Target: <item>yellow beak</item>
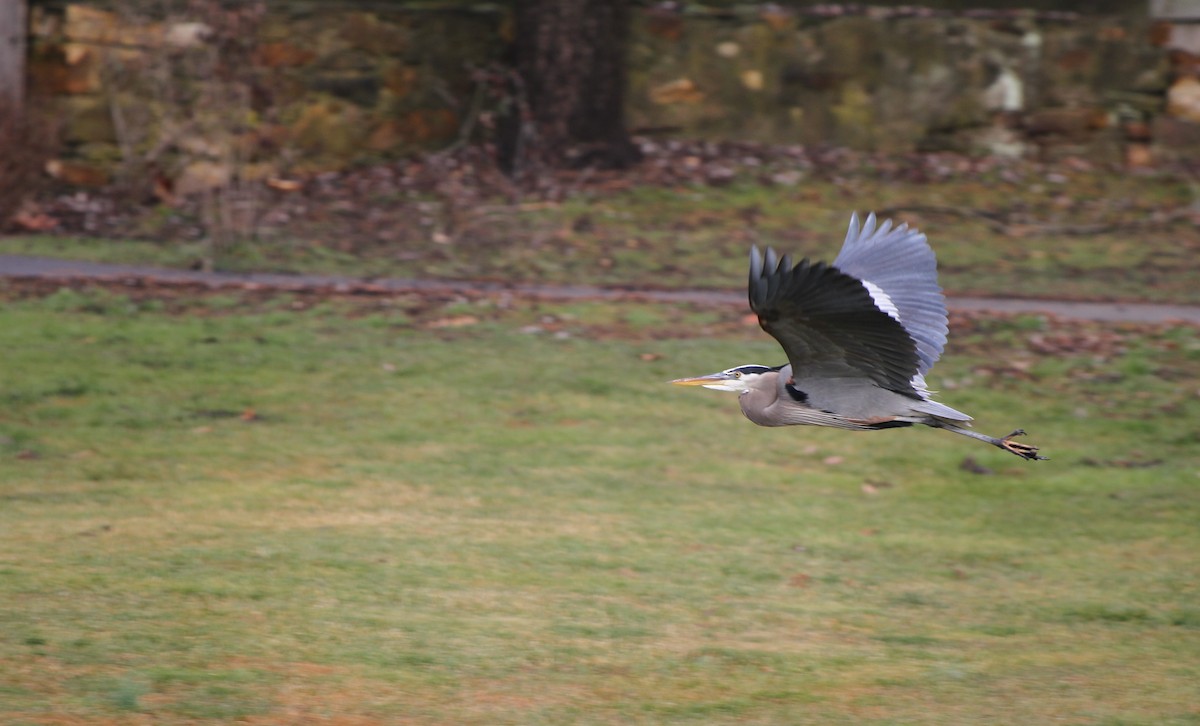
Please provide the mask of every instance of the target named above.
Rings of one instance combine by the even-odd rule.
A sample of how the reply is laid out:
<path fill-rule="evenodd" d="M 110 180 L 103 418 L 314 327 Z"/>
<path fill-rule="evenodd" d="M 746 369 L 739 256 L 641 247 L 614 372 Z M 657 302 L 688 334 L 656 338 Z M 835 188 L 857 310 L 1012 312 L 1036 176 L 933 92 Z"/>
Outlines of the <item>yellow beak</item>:
<path fill-rule="evenodd" d="M 686 386 L 701 386 L 725 380 L 724 374 L 720 373 L 703 376 L 677 379 L 670 381 L 671 384 Z"/>

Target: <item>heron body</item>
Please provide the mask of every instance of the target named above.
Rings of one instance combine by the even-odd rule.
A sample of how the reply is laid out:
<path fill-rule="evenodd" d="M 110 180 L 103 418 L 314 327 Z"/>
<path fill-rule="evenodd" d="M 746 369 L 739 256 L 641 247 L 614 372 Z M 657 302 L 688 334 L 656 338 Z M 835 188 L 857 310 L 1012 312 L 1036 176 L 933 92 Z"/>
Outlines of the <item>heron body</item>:
<path fill-rule="evenodd" d="M 778 257 L 771 248 L 763 256 L 756 247 L 751 249 L 748 296 L 761 327 L 779 341 L 789 361 L 781 366 L 743 365 L 705 376 L 681 379 L 672 383 L 737 392 L 742 411 L 750 421 L 763 426 L 814 425 L 856 430 L 873 430 L 922 424 L 978 439 L 1027 459 L 1042 459 L 1036 447 L 1014 441 L 1021 429 L 999 439 L 969 430 L 971 416 L 933 400 L 924 378 L 944 349 L 948 329 L 944 298 L 937 281 L 936 259 L 923 234 L 902 224 L 878 223 L 873 213 L 862 224 L 854 213 L 842 250 L 832 264 L 802 260 L 793 266 L 790 256 Z"/>

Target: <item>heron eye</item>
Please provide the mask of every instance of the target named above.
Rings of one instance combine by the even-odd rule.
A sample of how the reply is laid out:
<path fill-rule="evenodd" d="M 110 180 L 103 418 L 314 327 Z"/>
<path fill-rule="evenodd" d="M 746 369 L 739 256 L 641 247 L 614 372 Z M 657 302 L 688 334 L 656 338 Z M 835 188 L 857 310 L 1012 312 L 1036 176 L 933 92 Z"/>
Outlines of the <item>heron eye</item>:
<path fill-rule="evenodd" d="M 734 373 L 734 377 L 740 379 L 743 375 L 741 371 L 735 371 Z"/>

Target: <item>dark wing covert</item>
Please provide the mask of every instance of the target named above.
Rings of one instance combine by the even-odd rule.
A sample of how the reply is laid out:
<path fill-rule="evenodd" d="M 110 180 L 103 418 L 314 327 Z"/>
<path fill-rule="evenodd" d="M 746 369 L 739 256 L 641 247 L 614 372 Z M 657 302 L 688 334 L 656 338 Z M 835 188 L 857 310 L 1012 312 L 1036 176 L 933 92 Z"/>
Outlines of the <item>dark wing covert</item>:
<path fill-rule="evenodd" d="M 751 251 L 748 303 L 757 316 L 761 327 L 781 344 L 796 375 L 800 376 L 815 364 L 832 363 L 845 365 L 884 388 L 917 397 L 911 382 L 920 362 L 915 343 L 899 322 L 876 306 L 865 286 L 857 279 L 823 262 L 812 263 L 806 259 L 792 267 L 790 255 L 779 259 L 773 249 L 768 248 L 765 259 L 754 246 Z"/>

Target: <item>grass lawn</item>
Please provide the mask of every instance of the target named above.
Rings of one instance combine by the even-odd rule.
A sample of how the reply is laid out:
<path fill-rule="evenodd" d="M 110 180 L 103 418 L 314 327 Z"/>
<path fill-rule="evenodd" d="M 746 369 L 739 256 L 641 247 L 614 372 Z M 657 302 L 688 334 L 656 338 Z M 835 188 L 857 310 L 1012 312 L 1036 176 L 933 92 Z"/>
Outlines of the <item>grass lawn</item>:
<path fill-rule="evenodd" d="M 0 722 L 7 724 L 243 723 L 372 724 L 1200 724 L 1200 341 L 1196 331 L 1053 327 L 1036 318 L 975 321 L 952 332 L 955 343 L 929 383 L 993 434 L 1021 425 L 1053 460 L 1031 463 L 944 432 L 911 429 L 862 434 L 804 428 L 761 429 L 743 420 L 732 395 L 664 386 L 664 380 L 750 362 L 779 363 L 775 343 L 738 320 L 739 311 L 606 305 L 534 306 L 518 300 L 419 306 L 410 300 L 318 303 L 287 295 L 136 300 L 100 290 L 65 291 L 46 297 L 11 299 L 0 316 Z"/>

